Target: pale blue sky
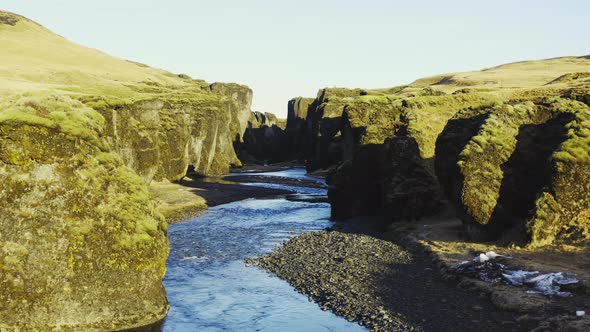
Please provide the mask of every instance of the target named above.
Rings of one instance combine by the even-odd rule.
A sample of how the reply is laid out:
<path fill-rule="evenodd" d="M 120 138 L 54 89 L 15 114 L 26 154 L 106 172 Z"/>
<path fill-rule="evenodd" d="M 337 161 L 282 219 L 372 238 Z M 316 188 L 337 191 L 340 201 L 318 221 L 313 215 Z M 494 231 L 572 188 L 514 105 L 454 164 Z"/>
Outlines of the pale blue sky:
<path fill-rule="evenodd" d="M 287 100 L 295 96 L 315 96 L 319 88 L 332 86 L 374 88 L 394 86 L 410 82 L 418 78 L 446 72 L 474 70 L 514 61 L 570 55 L 590 55 L 590 0 L 571 1 L 521 0 L 470 1 L 302 0 L 295 1 L 263 0 L 169 0 L 165 1 L 113 0 L 90 1 L 70 0 L 3 0 L 0 7 L 31 18 L 72 41 L 104 51 L 112 55 L 141 62 L 177 73 L 183 73 L 209 81 L 231 81 L 249 85 L 254 91 L 253 110 L 273 112 L 285 117 Z"/>

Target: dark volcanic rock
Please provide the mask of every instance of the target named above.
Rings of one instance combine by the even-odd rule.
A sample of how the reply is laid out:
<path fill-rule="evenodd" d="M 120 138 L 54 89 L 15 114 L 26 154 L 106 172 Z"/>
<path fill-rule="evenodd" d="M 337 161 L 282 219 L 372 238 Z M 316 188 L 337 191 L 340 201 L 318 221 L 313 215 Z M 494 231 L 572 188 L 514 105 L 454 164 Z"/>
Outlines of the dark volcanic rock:
<path fill-rule="evenodd" d="M 280 128 L 282 123 L 273 113 L 268 113 L 252 112 L 245 132 L 242 141 L 238 141 L 234 142 L 234 146 L 240 160 L 245 163 L 274 163 L 286 160 L 290 157 L 289 151 L 285 148 L 287 145 L 287 137 L 284 128 Z"/>
<path fill-rule="evenodd" d="M 381 215 L 383 212 L 383 187 L 385 156 L 385 149 L 383 145 L 365 145 L 360 148 L 351 160 L 345 161 L 336 169 L 328 174 L 326 180 L 329 186 L 328 194 L 332 208 L 331 211 L 331 219 L 336 220 L 340 220 L 361 215 Z"/>
<path fill-rule="evenodd" d="M 308 122 L 308 115 L 309 110 L 312 106 L 314 99 L 310 98 L 297 97 L 288 102 L 288 113 L 286 129 L 288 144 L 286 148 L 295 160 L 304 161 L 306 155 L 310 149 L 311 145 L 311 127 Z"/>
<path fill-rule="evenodd" d="M 437 213 L 442 203 L 442 195 L 436 179 L 426 170 L 425 163 L 420 156 L 418 146 L 415 140 L 403 133 L 406 129 L 402 128 L 395 137 L 388 139 L 385 144 L 364 145 L 359 148 L 352 159 L 345 162 L 327 177 L 330 201 L 332 205 L 332 219 L 339 220 L 364 215 L 383 215 L 385 223 L 413 220 Z"/>

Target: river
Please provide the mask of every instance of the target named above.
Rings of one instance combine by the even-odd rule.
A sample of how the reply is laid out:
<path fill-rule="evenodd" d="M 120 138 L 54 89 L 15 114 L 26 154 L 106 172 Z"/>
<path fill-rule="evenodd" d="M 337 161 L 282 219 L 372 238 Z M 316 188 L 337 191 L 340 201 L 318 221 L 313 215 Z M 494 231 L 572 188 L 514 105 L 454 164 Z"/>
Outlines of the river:
<path fill-rule="evenodd" d="M 330 209 L 329 204 L 321 203 L 291 202 L 281 198 L 271 199 L 250 199 L 212 207 L 203 215 L 169 227 L 171 253 L 167 263 L 168 270 L 164 280 L 171 309 L 162 327 L 163 331 L 365 331 L 363 327 L 321 309 L 304 295 L 298 293 L 286 282 L 256 267 L 245 267 L 244 258 L 260 256 L 267 253 L 287 239 L 302 233 L 321 230 L 333 224 L 329 221 Z M 262 175 L 312 179 L 306 176 L 304 169 L 297 168 L 284 171 L 258 174 Z M 325 194 L 325 189 L 293 187 L 273 184 L 258 184 L 274 188 L 286 188 L 303 194 Z"/>

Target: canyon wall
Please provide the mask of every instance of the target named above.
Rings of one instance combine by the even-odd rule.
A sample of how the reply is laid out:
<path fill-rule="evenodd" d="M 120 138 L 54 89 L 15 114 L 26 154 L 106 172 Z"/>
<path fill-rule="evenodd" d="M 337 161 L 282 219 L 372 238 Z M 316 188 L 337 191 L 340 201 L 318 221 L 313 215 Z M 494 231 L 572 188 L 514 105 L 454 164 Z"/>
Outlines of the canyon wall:
<path fill-rule="evenodd" d="M 121 330 L 148 325 L 163 320 L 169 307 L 162 283 L 168 251 L 167 224 L 150 195 L 148 182 L 181 179 L 190 167 L 202 175 L 226 174 L 231 165 L 240 165 L 232 143 L 244 134 L 250 114 L 252 91 L 247 87 L 235 84 L 216 83 L 212 84 L 152 68 L 142 64 L 115 58 L 96 50 L 74 44 L 22 16 L 0 11 L 0 170 L 0 330 L 76 330 Z"/>
<path fill-rule="evenodd" d="M 112 330 L 148 325 L 164 318 L 168 309 L 165 292 L 162 285 L 168 253 L 167 224 L 156 209 L 143 179 L 125 165 L 121 157 L 110 148 L 105 132 L 104 118 L 96 111 L 75 100 L 65 97 L 48 96 L 2 102 L 0 114 L 0 249 L 0 330 L 84 330 L 91 329 Z"/>
<path fill-rule="evenodd" d="M 443 75 L 419 80 L 409 85 L 378 90 L 324 88 L 313 101 L 306 101 L 305 121 L 295 106 L 301 103 L 301 97 L 289 102 L 290 115 L 287 127 L 297 128 L 289 143 L 299 148 L 309 170 L 332 168 L 327 178 L 333 219 L 340 220 L 362 215 L 382 215 L 384 224 L 401 221 L 410 221 L 437 214 L 447 206 L 452 206 L 463 221 L 465 233 L 473 240 L 500 240 L 505 243 L 525 243 L 536 246 L 558 243 L 575 243 L 590 239 L 590 208 L 587 197 L 590 186 L 582 175 L 589 172 L 590 133 L 587 120 L 590 79 L 583 71 L 590 69 L 590 61 L 584 57 L 568 57 L 498 66 L 484 71 Z M 508 82 L 511 86 L 505 87 L 501 82 Z M 551 72 L 541 71 L 551 67 Z"/>
<path fill-rule="evenodd" d="M 233 147 L 233 142 L 244 134 L 250 114 L 250 107 L 252 99 L 252 92 L 248 87 L 235 84 L 215 83 L 211 85 L 197 81 L 203 92 L 189 95 L 175 94 L 135 101 L 89 97 L 83 99 L 83 102 L 99 111 L 106 119 L 108 141 L 122 157 L 126 165 L 132 168 L 148 182 L 166 180 L 174 181 L 183 178 L 190 166 L 199 175 L 218 175 L 227 174 L 231 166 L 241 165 Z"/>
<path fill-rule="evenodd" d="M 290 150 L 286 149 L 287 143 L 284 120 L 278 118 L 272 113 L 252 112 L 247 123 L 247 127 L 240 142 L 236 142 L 234 146 L 240 160 L 245 163 L 256 164 L 262 164 L 275 163 L 285 161 L 291 158 Z"/>

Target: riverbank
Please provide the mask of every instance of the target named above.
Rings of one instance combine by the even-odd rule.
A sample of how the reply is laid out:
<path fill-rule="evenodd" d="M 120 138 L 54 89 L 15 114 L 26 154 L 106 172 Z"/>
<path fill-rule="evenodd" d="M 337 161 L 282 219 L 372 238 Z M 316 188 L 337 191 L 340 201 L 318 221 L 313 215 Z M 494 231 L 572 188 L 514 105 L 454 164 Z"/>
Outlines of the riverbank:
<path fill-rule="evenodd" d="M 153 183 L 150 187 L 151 194 L 158 203 L 158 209 L 166 218 L 169 224 L 172 224 L 192 217 L 197 216 L 210 207 L 251 198 L 261 198 L 292 194 L 293 191 L 281 189 L 268 188 L 257 186 L 247 185 L 243 185 L 237 182 L 216 178 L 187 177 L 188 176 L 175 183 Z M 257 182 L 263 182 L 264 178 Z"/>
<path fill-rule="evenodd" d="M 489 245 L 467 243 L 460 240 L 459 225 L 456 221 L 441 219 L 423 224 L 399 224 L 385 230 L 375 218 L 360 218 L 339 224 L 331 231 L 302 235 L 292 239 L 267 256 L 252 260 L 247 260 L 247 264 L 256 264 L 287 281 L 300 292 L 308 295 L 323 308 L 375 330 L 386 331 L 396 330 L 455 331 L 460 330 L 499 331 L 519 331 L 523 330 L 550 331 L 557 330 L 588 331 L 588 316 L 576 317 L 576 311 L 588 311 L 590 303 L 587 289 L 588 259 L 586 254 L 574 250 L 551 252 L 530 251 L 528 256 L 524 250 L 500 248 Z M 510 265 L 515 268 L 553 272 L 574 272 L 581 281 L 568 287 L 574 296 L 565 298 L 526 293 L 526 288 L 510 286 L 500 283 L 488 283 L 454 273 L 459 262 L 472 260 L 477 254 L 491 250 L 514 257 Z M 433 239 L 427 234 L 446 234 L 444 238 Z M 447 231 L 432 230 L 441 227 Z"/>
<path fill-rule="evenodd" d="M 427 253 L 408 241 L 391 241 L 391 234 L 366 227 L 361 234 L 358 227 L 340 223 L 335 230 L 302 235 L 292 239 L 269 255 L 251 262 L 275 274 L 288 282 L 300 292 L 307 294 L 325 310 L 331 310 L 337 314 L 376 331 L 467 331 L 475 329 L 482 331 L 519 331 L 514 315 L 496 310 L 488 299 L 456 288 L 452 281 L 445 280 L 439 273 Z"/>
<path fill-rule="evenodd" d="M 288 238 L 307 232 L 321 231 L 333 224 L 329 219 L 329 204 L 311 204 L 306 201 L 290 201 L 283 195 L 260 199 L 248 199 L 212 207 L 200 216 L 170 226 L 168 230 L 171 251 L 167 264 L 167 272 L 164 282 L 171 308 L 162 328 L 162 332 L 189 331 L 283 331 L 288 330 L 362 332 L 363 328 L 329 312 L 323 311 L 301 294 L 296 293 L 288 283 L 259 269 L 244 267 L 243 259 L 263 255 L 270 252 Z M 293 191 L 300 195 L 319 195 L 325 193 L 325 189 L 284 186 L 273 184 L 259 184 Z M 266 175 L 296 178 L 306 178 L 304 169 L 299 168 L 272 173 Z M 244 188 L 253 186 L 244 184 Z"/>

